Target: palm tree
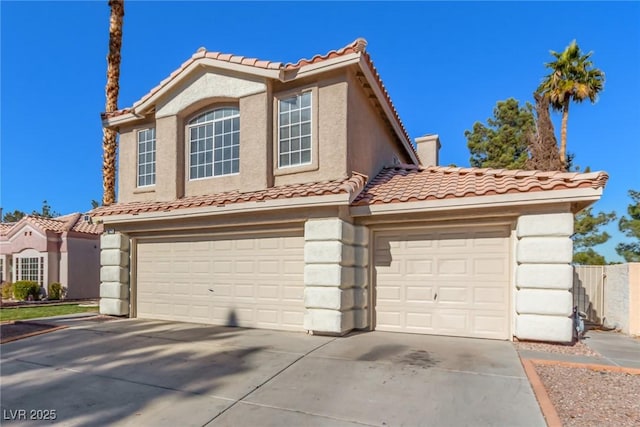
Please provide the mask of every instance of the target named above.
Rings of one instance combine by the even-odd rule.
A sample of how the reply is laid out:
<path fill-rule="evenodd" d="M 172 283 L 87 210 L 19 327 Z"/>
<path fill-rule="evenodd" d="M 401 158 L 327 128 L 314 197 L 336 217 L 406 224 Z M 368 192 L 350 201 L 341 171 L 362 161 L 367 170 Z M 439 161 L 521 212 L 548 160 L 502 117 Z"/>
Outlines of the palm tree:
<path fill-rule="evenodd" d="M 119 89 L 119 82 L 121 55 L 122 35 L 124 8 L 124 0 L 109 0 L 108 4 L 110 8 L 109 43 L 109 52 L 107 58 L 107 82 L 105 90 L 106 94 L 106 105 L 105 112 L 109 113 L 117 110 L 117 104 Z M 115 200 L 116 153 L 117 149 L 117 131 L 114 129 L 103 128 L 103 206 L 111 205 Z"/>
<path fill-rule="evenodd" d="M 548 99 L 552 108 L 556 111 L 562 111 L 560 155 L 560 159 L 563 169 L 566 169 L 566 152 L 567 126 L 570 101 L 579 103 L 588 98 L 593 103 L 597 100 L 597 96 L 604 88 L 605 75 L 600 69 L 594 68 L 590 58 L 593 52 L 583 54 L 575 40 L 561 53 L 553 51 L 549 52 L 556 60 L 545 64 L 552 72 L 544 78 L 537 91 Z"/>

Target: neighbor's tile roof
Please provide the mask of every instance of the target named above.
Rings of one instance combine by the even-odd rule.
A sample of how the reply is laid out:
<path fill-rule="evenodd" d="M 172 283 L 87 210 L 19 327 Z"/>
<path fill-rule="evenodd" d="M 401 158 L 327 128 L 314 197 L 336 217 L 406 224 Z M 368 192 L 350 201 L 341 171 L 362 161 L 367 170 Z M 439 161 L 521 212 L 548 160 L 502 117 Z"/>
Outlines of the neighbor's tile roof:
<path fill-rule="evenodd" d="M 410 165 L 402 165 L 383 169 L 375 178 L 370 181 L 351 205 L 367 205 L 483 196 L 581 188 L 603 188 L 609 176 L 605 172 L 583 173 L 550 172 L 476 168 L 442 167 L 437 166 L 424 168 Z"/>
<path fill-rule="evenodd" d="M 377 84 L 384 96 L 386 102 L 407 140 L 411 141 L 407 132 L 374 64 L 366 50 L 367 42 L 364 38 L 359 38 L 341 49 L 332 50 L 323 55 L 316 55 L 309 59 L 301 59 L 294 63 L 284 64 L 280 62 L 268 61 L 236 55 L 217 52 L 209 52 L 203 46 L 178 68 L 145 95 L 130 108 L 121 109 L 113 112 L 102 113 L 102 118 L 111 118 L 132 112 L 134 108 L 147 100 L 182 73 L 188 67 L 193 63 L 202 58 L 209 58 L 263 69 L 280 70 L 296 70 L 308 65 L 319 63 L 324 61 L 354 53 L 362 53 L 367 65 L 374 76 Z M 414 147 L 410 145 L 411 149 L 415 152 Z"/>
<path fill-rule="evenodd" d="M 241 193 L 237 191 L 208 195 L 186 197 L 174 201 L 164 202 L 136 202 L 118 203 L 108 206 L 99 207 L 93 210 L 91 214 L 97 217 L 112 215 L 131 214 L 137 214 L 149 212 L 156 212 L 171 211 L 179 209 L 215 206 L 223 206 L 229 204 L 273 200 L 346 193 L 347 194 L 355 194 L 364 187 L 367 177 L 355 172 L 350 178 L 340 180 L 282 186 L 269 188 L 265 190 Z"/>
<path fill-rule="evenodd" d="M 37 227 L 42 230 L 60 233 L 72 231 L 89 234 L 101 234 L 103 231 L 103 225 L 86 222 L 83 219 L 83 214 L 79 213 L 75 213 L 53 218 L 47 218 L 35 215 L 28 215 L 24 217 L 19 221 L 14 223 L 0 223 L 0 235 L 7 235 L 13 227 L 25 222 Z"/>

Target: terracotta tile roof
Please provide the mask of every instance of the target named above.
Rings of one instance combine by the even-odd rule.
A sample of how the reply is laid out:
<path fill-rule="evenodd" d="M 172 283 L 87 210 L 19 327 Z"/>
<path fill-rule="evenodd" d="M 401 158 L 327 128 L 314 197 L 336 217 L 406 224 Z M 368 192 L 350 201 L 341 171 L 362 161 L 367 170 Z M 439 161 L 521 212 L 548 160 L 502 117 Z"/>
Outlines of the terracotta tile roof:
<path fill-rule="evenodd" d="M 209 58 L 263 69 L 280 70 L 293 70 L 342 56 L 354 53 L 362 53 L 366 63 L 376 80 L 376 83 L 384 95 L 384 99 L 407 140 L 411 140 L 383 83 L 369 55 L 366 51 L 367 41 L 363 38 L 359 38 L 341 49 L 330 51 L 323 55 L 316 55 L 309 59 L 301 59 L 295 63 L 283 64 L 279 62 L 268 61 L 217 52 L 208 52 L 203 46 L 178 68 L 134 104 L 132 108 L 125 108 L 112 112 L 102 113 L 102 119 L 111 118 L 132 112 L 134 108 L 147 100 L 182 73 L 191 64 L 202 58 Z M 415 154 L 415 149 L 412 144 L 408 144 Z"/>
<path fill-rule="evenodd" d="M 492 169 L 445 167 L 430 167 L 424 168 L 411 165 L 401 165 L 396 167 L 383 169 L 365 188 L 353 202 L 353 206 L 405 202 L 495 195 L 581 188 L 603 188 L 609 176 L 605 172 L 579 173 L 550 172 Z"/>
<path fill-rule="evenodd" d="M 16 223 L 0 223 L 0 236 L 3 236 L 8 234 L 11 229 Z"/>
<path fill-rule="evenodd" d="M 346 179 L 333 181 L 326 181 L 314 183 L 289 185 L 269 188 L 265 190 L 241 193 L 237 191 L 208 195 L 186 197 L 178 200 L 166 202 L 138 202 L 118 203 L 108 206 L 98 207 L 91 212 L 92 216 L 97 217 L 115 215 L 173 211 L 178 209 L 217 206 L 240 203 L 281 199 L 288 199 L 304 197 L 346 193 L 355 194 L 364 187 L 367 177 L 354 172 L 351 177 Z"/>
<path fill-rule="evenodd" d="M 72 231 L 89 234 L 102 234 L 104 225 L 85 222 L 81 213 L 75 213 L 53 218 L 47 218 L 35 215 L 28 215 L 24 217 L 19 221 L 15 223 L 0 223 L 0 235 L 7 235 L 13 227 L 24 222 L 32 225 L 42 230 L 57 233 L 63 233 L 68 231 Z"/>

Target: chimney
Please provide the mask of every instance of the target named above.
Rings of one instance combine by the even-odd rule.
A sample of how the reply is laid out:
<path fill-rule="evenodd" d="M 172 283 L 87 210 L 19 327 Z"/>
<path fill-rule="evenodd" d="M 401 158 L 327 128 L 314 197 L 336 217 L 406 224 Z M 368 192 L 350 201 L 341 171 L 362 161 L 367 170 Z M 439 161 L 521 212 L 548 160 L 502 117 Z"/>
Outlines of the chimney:
<path fill-rule="evenodd" d="M 438 166 L 439 160 L 439 150 L 441 146 L 438 134 L 433 134 L 431 135 L 426 135 L 415 139 L 418 155 L 421 165 L 425 167 L 432 166 Z"/>

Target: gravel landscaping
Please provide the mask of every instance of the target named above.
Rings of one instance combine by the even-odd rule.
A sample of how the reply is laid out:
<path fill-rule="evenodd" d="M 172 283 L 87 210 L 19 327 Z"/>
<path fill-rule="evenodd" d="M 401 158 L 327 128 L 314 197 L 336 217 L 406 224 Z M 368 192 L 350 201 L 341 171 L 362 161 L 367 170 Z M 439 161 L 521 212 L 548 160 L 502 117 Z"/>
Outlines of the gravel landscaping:
<path fill-rule="evenodd" d="M 569 367 L 560 365 L 535 364 L 535 368 L 564 426 L 640 426 L 640 375 L 618 372 Z"/>
<path fill-rule="evenodd" d="M 548 353 L 563 354 L 581 356 L 585 356 L 601 358 L 601 355 L 590 348 L 583 342 L 579 342 L 572 344 L 563 344 L 553 343 L 535 342 L 522 341 L 513 343 L 518 351 L 523 350 L 544 352 Z"/>

